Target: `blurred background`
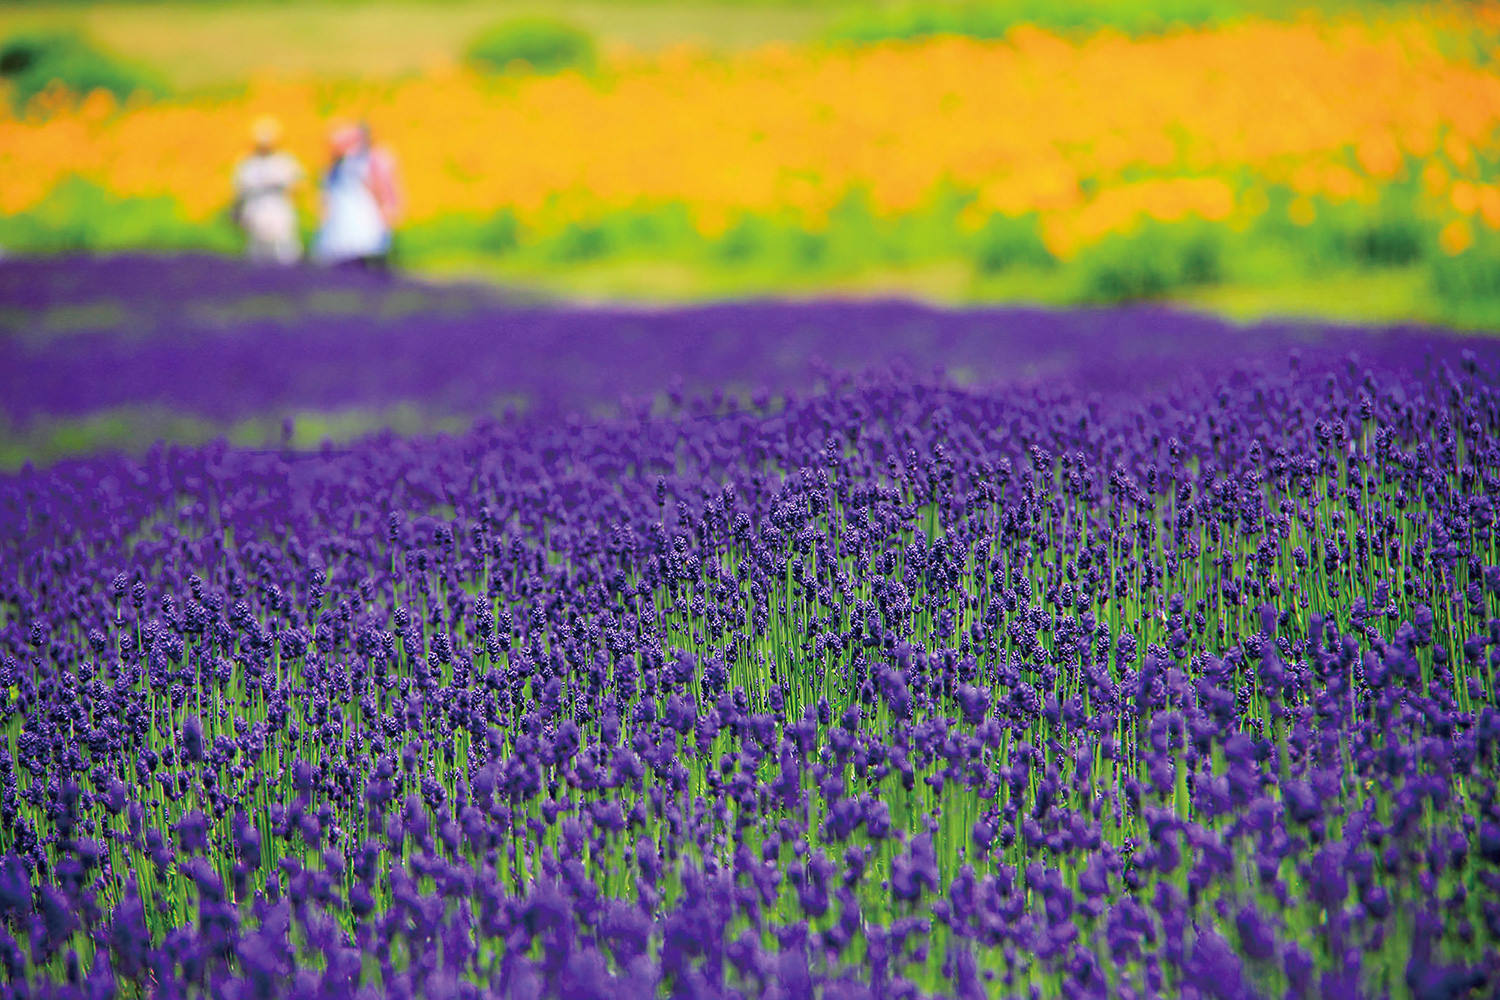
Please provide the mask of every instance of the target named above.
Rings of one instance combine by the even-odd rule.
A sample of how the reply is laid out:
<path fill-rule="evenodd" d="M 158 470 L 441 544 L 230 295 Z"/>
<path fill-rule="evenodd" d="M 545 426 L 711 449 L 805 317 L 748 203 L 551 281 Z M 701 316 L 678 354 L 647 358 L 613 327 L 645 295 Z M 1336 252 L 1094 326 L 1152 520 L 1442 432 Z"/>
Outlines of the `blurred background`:
<path fill-rule="evenodd" d="M 10 1 L 0 9 L 0 314 L 10 389 L 38 378 L 40 351 L 84 353 L 85 336 L 216 331 L 355 315 L 412 316 L 455 301 L 434 290 L 458 282 L 470 307 L 495 288 L 508 300 L 657 305 L 750 297 L 898 297 L 951 305 L 1014 303 L 1081 308 L 1149 298 L 1237 320 L 1286 316 L 1343 322 L 1436 324 L 1482 331 L 1500 329 L 1500 4 L 1346 0 L 969 0 L 965 2 L 790 0 L 568 0 L 558 3 L 386 0 Z M 336 203 L 355 163 L 385 226 L 377 254 L 341 252 Z M 37 437 L 46 406 L 7 411 L 6 462 L 65 452 L 57 425 Z M 139 255 L 192 255 L 194 281 L 164 308 Z M 299 274 L 351 258 L 381 281 L 266 276 L 277 259 Z M 287 233 L 268 241 L 252 216 L 270 175 Z M 124 271 L 81 266 L 80 260 L 131 260 Z M 257 258 L 250 279 L 235 259 Z"/>

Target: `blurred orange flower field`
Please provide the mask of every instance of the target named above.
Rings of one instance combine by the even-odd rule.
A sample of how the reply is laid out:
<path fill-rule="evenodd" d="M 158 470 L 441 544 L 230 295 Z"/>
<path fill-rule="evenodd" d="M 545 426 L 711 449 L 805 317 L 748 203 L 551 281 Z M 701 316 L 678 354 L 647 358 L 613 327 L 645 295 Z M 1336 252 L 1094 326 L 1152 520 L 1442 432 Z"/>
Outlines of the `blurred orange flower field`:
<path fill-rule="evenodd" d="M 1132 39 L 1111 30 L 1074 38 L 1018 27 L 1001 42 L 949 37 L 858 46 L 771 45 L 727 56 L 680 48 L 650 55 L 617 53 L 593 74 L 486 77 L 460 67 L 388 81 L 256 79 L 236 96 L 190 96 L 118 106 L 102 92 L 76 103 L 61 93 L 44 94 L 23 115 L 0 118 L 0 214 L 26 213 L 74 174 L 122 197 L 167 196 L 193 221 L 213 218 L 228 202 L 228 177 L 253 117 L 270 112 L 283 119 L 290 148 L 308 165 L 321 163 L 324 131 L 334 116 L 364 116 L 398 153 L 409 192 L 409 223 L 510 212 L 528 234 L 545 234 L 621 212 L 684 205 L 697 232 L 714 238 L 743 216 L 768 216 L 816 231 L 852 192 L 863 196 L 877 218 L 919 214 L 947 191 L 969 195 L 960 224 L 977 229 L 993 216 L 1035 215 L 1047 250 L 1059 260 L 1144 222 L 1200 219 L 1234 230 L 1263 212 L 1272 189 L 1293 195 L 1288 215 L 1305 226 L 1328 204 L 1374 205 L 1388 187 L 1404 185 L 1450 255 L 1467 250 L 1478 232 L 1500 228 L 1500 75 L 1443 49 L 1440 20 L 1429 13 L 1365 20 L 1242 21 L 1228 26 Z"/>

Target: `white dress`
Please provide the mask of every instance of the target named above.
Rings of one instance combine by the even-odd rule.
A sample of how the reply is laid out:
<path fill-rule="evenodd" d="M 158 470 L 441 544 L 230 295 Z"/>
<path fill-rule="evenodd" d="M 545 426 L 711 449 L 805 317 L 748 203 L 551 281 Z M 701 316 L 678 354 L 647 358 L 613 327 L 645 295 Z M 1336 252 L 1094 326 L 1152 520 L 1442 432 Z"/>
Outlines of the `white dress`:
<path fill-rule="evenodd" d="M 323 182 L 324 221 L 316 242 L 315 255 L 320 262 L 332 264 L 383 255 L 389 247 L 390 232 L 370 182 L 371 163 L 368 153 L 352 153 L 343 157 L 330 168 Z"/>
<path fill-rule="evenodd" d="M 247 254 L 253 260 L 287 264 L 294 263 L 301 257 L 301 245 L 297 227 L 296 212 L 289 192 L 302 175 L 302 168 L 294 158 L 284 153 L 255 153 L 241 161 L 235 172 L 235 188 L 239 204 L 238 221 L 247 236 Z"/>

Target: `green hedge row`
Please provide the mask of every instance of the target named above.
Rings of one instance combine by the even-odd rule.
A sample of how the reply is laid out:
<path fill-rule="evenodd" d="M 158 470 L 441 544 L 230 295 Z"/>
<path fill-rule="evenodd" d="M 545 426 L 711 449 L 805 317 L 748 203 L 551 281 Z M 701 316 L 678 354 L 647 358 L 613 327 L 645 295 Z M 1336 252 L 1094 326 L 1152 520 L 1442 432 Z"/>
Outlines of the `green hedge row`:
<path fill-rule="evenodd" d="M 1149 35 L 1177 27 L 1206 27 L 1249 16 L 1288 18 L 1310 8 L 1328 12 L 1383 9 L 1412 3 L 1416 0 L 955 0 L 909 0 L 899 3 L 868 3 L 850 8 L 836 20 L 828 35 L 832 40 L 857 43 L 948 34 L 997 39 L 1019 25 L 1027 24 L 1058 31 L 1085 31 L 1107 28 L 1133 35 Z"/>
<path fill-rule="evenodd" d="M 1343 272 L 1420 269 L 1433 299 L 1456 306 L 1468 321 L 1500 320 L 1500 234 L 1480 232 L 1473 246 L 1458 255 L 1447 255 L 1437 244 L 1437 227 L 1416 213 L 1414 192 L 1398 187 L 1373 209 L 1319 202 L 1315 223 L 1298 227 L 1289 218 L 1290 192 L 1272 192 L 1269 209 L 1242 231 L 1201 221 L 1148 224 L 1097 243 L 1066 262 L 1055 260 L 1044 245 L 1036 216 L 994 217 L 976 231 L 959 221 L 971 197 L 955 190 L 936 198 L 924 212 L 896 218 L 879 218 L 860 194 L 849 195 L 817 232 L 787 220 L 747 214 L 713 239 L 700 234 L 686 205 L 618 212 L 546 233 L 531 233 L 506 209 L 487 217 L 454 216 L 404 227 L 397 240 L 401 265 L 415 267 L 460 257 L 525 263 L 539 273 L 609 260 L 664 260 L 721 273 L 744 269 L 806 282 L 820 277 L 955 261 L 967 263 L 978 278 L 1024 273 L 1043 279 L 1067 301 L 1100 303 L 1167 296 L 1224 283 L 1271 285 Z M 120 199 L 80 179 L 63 184 L 33 210 L 0 220 L 0 251 L 15 253 L 102 252 L 130 249 L 236 251 L 239 236 L 227 220 L 204 224 L 184 219 L 172 199 Z"/>
<path fill-rule="evenodd" d="M 99 89 L 106 90 L 122 100 L 140 92 L 160 97 L 168 90 L 161 77 L 149 68 L 99 48 L 80 34 L 68 31 L 33 31 L 11 35 L 0 43 L 0 78 L 7 86 L 13 106 L 19 111 L 34 97 L 56 82 L 75 94 L 85 94 Z"/>

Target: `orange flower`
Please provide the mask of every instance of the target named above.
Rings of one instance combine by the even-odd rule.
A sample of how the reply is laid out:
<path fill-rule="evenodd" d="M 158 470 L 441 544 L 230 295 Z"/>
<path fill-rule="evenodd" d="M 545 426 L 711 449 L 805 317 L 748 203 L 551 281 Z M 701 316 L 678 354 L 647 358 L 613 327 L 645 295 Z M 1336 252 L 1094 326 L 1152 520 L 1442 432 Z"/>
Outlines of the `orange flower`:
<path fill-rule="evenodd" d="M 312 168 L 323 165 L 325 125 L 333 117 L 365 117 L 400 160 L 412 222 L 510 209 L 533 234 L 635 207 L 683 204 L 703 231 L 715 234 L 744 212 L 794 219 L 815 228 L 853 190 L 882 216 L 919 211 L 946 187 L 976 193 L 966 224 L 979 226 L 987 213 L 1039 213 L 1050 243 L 1071 249 L 1153 219 L 1197 217 L 1232 224 L 1273 185 L 1288 184 L 1306 198 L 1369 201 L 1415 157 L 1437 221 L 1463 208 L 1449 173 L 1490 185 L 1480 168 L 1500 161 L 1500 75 L 1442 52 L 1432 23 L 1419 12 L 1380 19 L 1244 23 L 1133 40 L 1112 32 L 1076 40 L 1025 27 L 999 42 L 950 37 L 851 48 L 779 45 L 721 57 L 685 47 L 653 56 L 618 54 L 595 75 L 489 79 L 452 66 L 424 77 L 358 82 L 260 77 L 228 101 L 196 96 L 118 107 L 102 96 L 79 102 L 49 91 L 21 118 L 0 110 L 0 213 L 25 212 L 68 176 L 79 175 L 121 196 L 169 195 L 191 219 L 209 219 L 228 203 L 231 165 L 245 152 L 244 123 L 274 113 L 285 126 L 285 146 Z M 1313 203 L 1297 201 L 1293 218 L 1309 217 Z"/>
<path fill-rule="evenodd" d="M 1439 244 L 1441 249 L 1450 256 L 1456 256 L 1471 246 L 1474 238 L 1472 230 L 1467 222 L 1463 220 L 1454 220 L 1443 227 L 1439 235 Z"/>

